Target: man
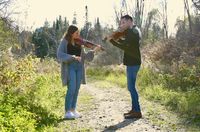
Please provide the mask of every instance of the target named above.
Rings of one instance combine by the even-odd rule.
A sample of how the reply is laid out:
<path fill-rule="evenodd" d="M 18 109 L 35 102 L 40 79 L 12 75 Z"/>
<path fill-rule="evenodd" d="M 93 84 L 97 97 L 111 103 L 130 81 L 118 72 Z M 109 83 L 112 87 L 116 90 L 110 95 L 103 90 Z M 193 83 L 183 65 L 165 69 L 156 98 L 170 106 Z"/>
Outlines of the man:
<path fill-rule="evenodd" d="M 128 113 L 124 113 L 124 115 L 125 119 L 140 118 L 142 117 L 138 96 L 138 94 L 135 86 L 137 74 L 140 68 L 141 62 L 141 56 L 139 48 L 140 39 L 141 37 L 141 33 L 134 23 L 132 17 L 128 15 L 126 15 L 121 17 L 120 24 L 119 29 L 120 27 L 120 32 L 124 32 L 125 34 L 124 39 L 119 39 L 109 38 L 109 41 L 115 46 L 123 50 L 124 50 L 124 55 L 123 62 L 127 67 L 126 71 L 127 73 L 127 80 L 128 90 L 130 91 L 132 102 L 132 108 Z"/>

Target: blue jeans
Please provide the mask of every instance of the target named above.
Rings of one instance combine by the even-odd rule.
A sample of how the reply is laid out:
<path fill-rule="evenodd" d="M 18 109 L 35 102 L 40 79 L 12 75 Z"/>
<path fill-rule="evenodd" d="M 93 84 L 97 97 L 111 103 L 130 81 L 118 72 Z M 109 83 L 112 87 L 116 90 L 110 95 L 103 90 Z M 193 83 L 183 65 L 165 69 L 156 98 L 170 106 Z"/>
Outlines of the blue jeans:
<path fill-rule="evenodd" d="M 68 87 L 65 99 L 65 110 L 68 111 L 73 109 L 75 110 L 76 108 L 77 100 L 80 87 L 82 78 L 82 64 L 80 62 L 76 61 L 73 62 L 68 65 L 68 77 L 69 81 L 68 83 Z"/>
<path fill-rule="evenodd" d="M 127 66 L 127 76 L 128 90 L 130 91 L 132 102 L 132 110 L 137 111 L 135 112 L 140 112 L 141 110 L 140 111 L 139 99 L 138 94 L 136 88 L 136 80 L 137 74 L 140 68 L 140 65 L 135 65 L 137 66 Z"/>

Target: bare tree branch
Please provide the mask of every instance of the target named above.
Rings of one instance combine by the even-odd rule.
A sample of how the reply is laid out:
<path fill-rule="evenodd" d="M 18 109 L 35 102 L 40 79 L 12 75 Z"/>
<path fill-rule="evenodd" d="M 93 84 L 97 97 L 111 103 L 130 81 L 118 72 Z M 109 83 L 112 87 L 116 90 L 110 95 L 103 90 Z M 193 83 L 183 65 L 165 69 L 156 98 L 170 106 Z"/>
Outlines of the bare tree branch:
<path fill-rule="evenodd" d="M 199 10 L 200 10 L 200 0 L 192 0 L 193 3 L 195 7 Z"/>
<path fill-rule="evenodd" d="M 0 19 L 6 23 L 9 28 L 15 28 L 12 24 L 13 22 L 10 18 L 10 16 L 14 14 L 18 14 L 18 13 L 13 11 L 16 9 L 11 9 L 13 10 L 9 9 L 9 8 L 13 0 L 0 0 Z"/>

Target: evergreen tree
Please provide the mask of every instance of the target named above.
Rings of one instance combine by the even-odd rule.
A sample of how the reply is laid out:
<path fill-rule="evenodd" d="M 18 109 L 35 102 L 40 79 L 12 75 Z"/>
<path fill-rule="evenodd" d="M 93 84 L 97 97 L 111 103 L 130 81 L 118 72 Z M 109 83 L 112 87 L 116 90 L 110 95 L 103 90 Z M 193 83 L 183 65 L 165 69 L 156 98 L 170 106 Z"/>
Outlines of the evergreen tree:
<path fill-rule="evenodd" d="M 59 17 L 59 22 L 58 20 L 60 29 L 61 31 L 63 28 L 63 23 L 61 15 Z"/>
<path fill-rule="evenodd" d="M 69 22 L 68 22 L 66 17 L 65 16 L 64 25 L 63 31 L 66 32 L 66 31 L 69 26 Z"/>
<path fill-rule="evenodd" d="M 77 25 L 77 23 L 76 12 L 74 12 L 73 20 L 72 23 L 73 25 Z"/>
<path fill-rule="evenodd" d="M 34 43 L 35 47 L 35 52 L 38 57 L 44 58 L 45 56 L 56 57 L 56 51 L 61 38 L 62 38 L 62 36 L 69 26 L 66 16 L 64 21 L 62 21 L 62 17 L 60 15 L 59 18 L 54 21 L 52 27 L 50 25 L 48 21 L 47 20 L 44 22 L 44 26 L 35 30 L 32 37 L 32 42 Z"/>
<path fill-rule="evenodd" d="M 56 30 L 56 24 L 54 20 L 53 23 L 53 29 Z"/>
<path fill-rule="evenodd" d="M 47 18 L 44 23 L 44 27 L 47 28 L 51 27 L 50 26 L 49 21 L 48 23 Z"/>
<path fill-rule="evenodd" d="M 82 28 L 80 33 L 83 38 L 88 39 L 89 29 L 90 29 L 92 25 L 91 22 L 88 22 L 88 8 L 89 7 L 85 6 L 85 24 L 83 28 L 83 30 Z"/>

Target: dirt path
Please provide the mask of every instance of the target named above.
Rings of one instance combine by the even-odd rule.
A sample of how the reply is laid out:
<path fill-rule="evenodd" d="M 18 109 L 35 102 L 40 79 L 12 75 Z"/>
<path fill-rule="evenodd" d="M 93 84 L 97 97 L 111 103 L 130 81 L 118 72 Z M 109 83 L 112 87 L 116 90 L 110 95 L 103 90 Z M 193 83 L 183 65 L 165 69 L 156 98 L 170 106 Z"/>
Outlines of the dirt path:
<path fill-rule="evenodd" d="M 127 89 L 118 87 L 113 85 L 108 82 L 98 81 L 92 82 L 88 81 L 90 82 L 86 85 L 82 85 L 80 92 L 80 98 L 85 96 L 85 92 L 92 97 L 92 102 L 88 105 L 84 103 L 78 103 L 78 109 L 82 115 L 82 117 L 73 121 L 62 121 L 57 128 L 56 131 L 67 131 L 65 132 L 74 131 L 89 131 L 96 132 L 100 131 L 107 132 L 117 131 L 122 132 L 146 132 L 144 131 L 151 132 L 169 132 L 173 131 L 184 132 L 186 131 L 179 123 L 178 119 L 175 114 L 173 114 L 166 110 L 166 108 L 162 106 L 147 100 L 141 97 L 140 99 L 141 107 L 143 115 L 143 118 L 137 120 L 133 119 L 125 120 L 122 114 L 130 110 L 130 96 Z"/>
<path fill-rule="evenodd" d="M 133 132 L 152 131 L 152 132 L 161 131 L 161 129 L 155 126 L 151 125 L 145 117 L 141 119 L 136 120 L 133 119 L 125 120 L 123 116 L 123 113 L 128 111 L 130 109 L 129 98 L 129 94 L 125 89 L 117 88 L 109 87 L 111 88 L 101 88 L 97 87 L 97 85 L 90 83 L 82 87 L 82 90 L 89 92 L 94 98 L 95 102 L 93 110 L 92 109 L 89 113 L 85 113 L 88 115 L 84 115 L 81 120 L 84 122 L 87 122 L 88 125 L 94 129 L 94 131 L 114 131 Z"/>

